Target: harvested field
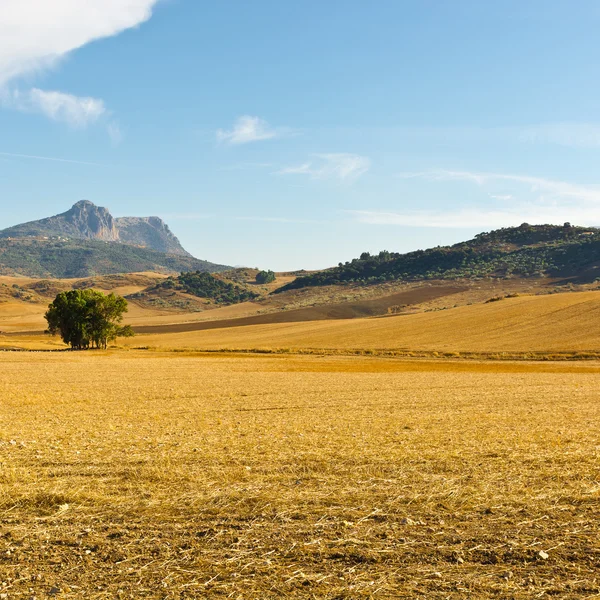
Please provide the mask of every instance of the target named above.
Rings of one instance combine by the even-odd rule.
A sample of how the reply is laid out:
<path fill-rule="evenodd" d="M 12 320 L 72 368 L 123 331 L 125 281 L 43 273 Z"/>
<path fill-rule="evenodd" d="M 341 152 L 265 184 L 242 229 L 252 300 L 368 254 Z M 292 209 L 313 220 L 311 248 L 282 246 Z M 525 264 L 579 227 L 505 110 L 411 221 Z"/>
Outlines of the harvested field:
<path fill-rule="evenodd" d="M 600 593 L 598 428 L 599 363 L 556 364 L 407 361 L 361 358 L 195 356 L 123 351 L 110 353 L 0 354 L 0 592 L 3 598 L 375 598 L 593 598 Z"/>
<path fill-rule="evenodd" d="M 135 346 L 144 345 L 161 348 L 216 349 L 326 349 L 340 350 L 365 349 L 375 350 L 388 349 L 471 352 L 517 352 L 600 351 L 600 292 L 594 291 L 537 296 L 507 298 L 497 302 L 460 307 L 441 311 L 365 319 L 320 321 L 258 325 L 184 333 L 179 326 L 161 328 L 162 335 L 142 334 L 127 343 Z"/>
<path fill-rule="evenodd" d="M 386 314 L 390 307 L 401 304 L 416 304 L 458 293 L 466 288 L 458 286 L 439 286 L 435 287 L 422 287 L 379 298 L 352 302 L 327 304 L 304 308 L 270 313 L 240 318 L 158 325 L 136 326 L 136 333 L 158 334 L 165 333 L 181 333 L 185 332 L 280 323 L 291 323 L 324 320 L 351 319 Z"/>

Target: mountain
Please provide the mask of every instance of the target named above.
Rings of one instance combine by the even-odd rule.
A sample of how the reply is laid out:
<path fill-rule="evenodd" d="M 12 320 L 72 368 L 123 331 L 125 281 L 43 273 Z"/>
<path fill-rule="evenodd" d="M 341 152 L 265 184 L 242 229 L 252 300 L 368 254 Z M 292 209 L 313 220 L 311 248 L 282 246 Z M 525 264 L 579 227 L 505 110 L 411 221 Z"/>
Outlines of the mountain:
<path fill-rule="evenodd" d="M 366 252 L 359 257 L 331 269 L 302 276 L 280 288 L 276 292 L 307 287 L 358 282 L 373 283 L 393 280 L 412 281 L 436 279 L 472 279 L 484 277 L 500 278 L 527 277 L 551 277 L 580 282 L 588 282 L 600 278 L 600 228 L 575 227 L 566 222 L 563 226 L 545 225 L 530 225 L 525 223 L 518 227 L 505 228 L 477 235 L 474 239 L 451 246 L 439 247 L 402 254 L 384 251 L 374 256 Z"/>
<path fill-rule="evenodd" d="M 230 267 L 196 259 L 184 250 L 179 241 L 166 224 L 158 217 L 134 217 L 114 218 L 106 208 L 99 207 L 86 199 L 77 203 L 67 212 L 51 217 L 14 226 L 0 231 L 0 274 L 52 278 L 70 278 L 131 272 L 150 271 L 168 273 L 195 271 L 223 271 Z"/>
<path fill-rule="evenodd" d="M 119 243 L 90 240 L 68 240 L 29 238 L 21 239 L 0 239 L 0 275 L 18 275 L 45 278 L 80 278 L 102 275 L 150 271 L 169 274 L 192 271 L 221 272 L 231 267 L 216 264 L 186 255 L 166 254 L 145 248 Z"/>
<path fill-rule="evenodd" d="M 73 205 L 73 207 L 64 213 L 43 219 L 14 226 L 0 231 L 0 238 L 49 237 L 61 237 L 122 243 L 137 246 L 164 253 L 177 255 L 190 256 L 183 248 L 177 238 L 159 217 L 132 217 L 114 218 L 106 208 L 100 207 L 87 200 L 82 200 Z"/>

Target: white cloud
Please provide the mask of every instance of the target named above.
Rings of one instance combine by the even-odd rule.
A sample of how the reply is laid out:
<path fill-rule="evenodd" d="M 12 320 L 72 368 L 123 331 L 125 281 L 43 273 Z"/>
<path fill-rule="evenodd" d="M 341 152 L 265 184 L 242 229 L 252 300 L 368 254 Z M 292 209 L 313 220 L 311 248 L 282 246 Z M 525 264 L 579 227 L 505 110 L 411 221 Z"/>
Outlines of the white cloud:
<path fill-rule="evenodd" d="M 337 179 L 341 181 L 353 181 L 368 171 L 371 165 L 370 159 L 366 157 L 358 155 L 345 153 L 330 153 L 328 154 L 318 154 L 314 155 L 315 160 L 312 160 L 297 166 L 286 167 L 279 170 L 276 174 L 287 175 L 306 175 L 314 179 Z"/>
<path fill-rule="evenodd" d="M 26 112 L 40 113 L 53 120 L 66 123 L 74 127 L 83 128 L 94 122 L 108 112 L 102 100 L 90 97 L 80 97 L 56 91 L 46 91 L 34 88 L 26 92 L 15 90 L 3 93 L 0 97 L 2 106 Z"/>
<path fill-rule="evenodd" d="M 29 77 L 45 69 L 53 67 L 71 52 L 95 40 L 116 35 L 127 29 L 137 26 L 151 17 L 153 7 L 161 0 L 0 0 L 0 106 L 27 112 L 40 113 L 53 120 L 67 123 L 75 128 L 83 128 L 97 121 L 108 113 L 103 100 L 91 97 L 81 97 L 58 91 L 47 91 L 35 88 L 24 91 L 9 89 L 8 83 L 18 78 Z M 108 124 L 108 133 L 114 144 L 120 143 L 122 136 L 116 123 Z"/>
<path fill-rule="evenodd" d="M 238 145 L 253 142 L 271 139 L 279 137 L 284 133 L 284 129 L 274 129 L 270 127 L 266 121 L 254 116 L 245 115 L 238 118 L 231 130 L 217 130 L 216 137 L 218 142 L 234 145 Z"/>
<path fill-rule="evenodd" d="M 70 52 L 85 45 L 94 40 L 112 36 L 142 23 L 151 17 L 153 7 L 160 0 L 0 0 L 0 84 L 19 77 L 53 66 Z"/>

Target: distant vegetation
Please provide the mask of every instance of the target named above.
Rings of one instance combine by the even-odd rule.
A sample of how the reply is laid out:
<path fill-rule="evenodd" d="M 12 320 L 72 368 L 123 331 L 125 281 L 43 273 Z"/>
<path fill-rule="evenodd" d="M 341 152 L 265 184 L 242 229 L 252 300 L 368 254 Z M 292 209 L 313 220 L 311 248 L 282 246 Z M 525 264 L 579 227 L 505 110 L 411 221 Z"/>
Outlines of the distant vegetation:
<path fill-rule="evenodd" d="M 256 278 L 256 282 L 260 284 L 268 284 L 274 282 L 276 279 L 275 273 L 270 270 L 264 271 L 266 270 L 262 270 L 257 273 Z"/>
<path fill-rule="evenodd" d="M 169 289 L 183 291 L 198 297 L 211 299 L 218 303 L 227 304 L 239 303 L 257 298 L 259 295 L 242 287 L 218 278 L 206 272 L 197 271 L 195 272 L 185 272 L 176 277 L 170 277 L 159 283 L 153 288 L 147 291 L 165 289 Z"/>
<path fill-rule="evenodd" d="M 145 248 L 113 242 L 96 241 L 22 238 L 24 239 L 0 239 L 0 274 L 5 275 L 17 274 L 32 277 L 55 278 L 76 278 L 119 273 L 126 273 L 146 271 L 167 272 L 196 271 L 224 271 L 227 267 L 196 259 L 190 256 L 166 254 Z"/>
<path fill-rule="evenodd" d="M 563 226 L 544 225 L 536 226 L 525 224 L 515 228 L 506 228 L 478 235 L 472 240 L 451 246 L 439 247 L 402 254 L 383 251 L 375 255 L 364 252 L 360 257 L 332 269 L 303 276 L 275 291 L 277 292 L 312 286 L 359 282 L 374 283 L 395 280 L 451 279 L 489 277 L 507 278 L 511 277 L 570 276 L 580 276 L 600 262 L 600 229 L 592 228 L 574 227 L 567 223 Z M 594 278 L 596 274 L 588 273 L 584 276 Z"/>
<path fill-rule="evenodd" d="M 124 313 L 127 312 L 127 301 L 123 298 L 114 294 L 106 295 L 98 291 L 87 289 L 61 292 L 50 305 L 45 315 L 48 325 L 48 332 L 53 335 L 60 334 L 63 341 L 74 349 L 81 350 L 91 348 L 106 348 L 109 342 L 113 341 L 118 337 L 129 337 L 133 335 L 133 331 L 130 326 L 120 326 Z"/>

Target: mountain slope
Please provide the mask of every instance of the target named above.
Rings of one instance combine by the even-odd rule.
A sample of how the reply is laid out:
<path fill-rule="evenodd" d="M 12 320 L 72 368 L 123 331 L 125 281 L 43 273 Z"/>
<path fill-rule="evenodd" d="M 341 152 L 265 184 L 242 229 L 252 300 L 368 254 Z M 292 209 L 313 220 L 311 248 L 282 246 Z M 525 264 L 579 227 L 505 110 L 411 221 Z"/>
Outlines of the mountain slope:
<path fill-rule="evenodd" d="M 106 208 L 99 207 L 87 200 L 81 200 L 66 212 L 51 217 L 14 226 L 0 231 L 0 275 L 22 275 L 31 277 L 72 278 L 132 272 L 151 271 L 165 273 L 176 273 L 184 271 L 223 271 L 230 267 L 196 259 L 183 249 L 179 241 L 166 224 L 158 217 L 132 217 L 114 218 Z"/>
<path fill-rule="evenodd" d="M 167 254 L 149 249 L 120 243 L 91 240 L 64 240 L 31 238 L 22 239 L 0 239 L 0 275 L 13 275 L 17 274 L 32 277 L 55 278 L 74 278 L 121 273 L 149 271 L 167 273 L 173 273 L 185 271 L 209 271 L 216 272 L 225 270 L 229 267 L 197 259 L 188 255 Z"/>
<path fill-rule="evenodd" d="M 121 243 L 138 246 L 147 247 L 153 250 L 170 254 L 190 256 L 183 248 L 177 238 L 170 230 L 167 224 L 158 217 L 124 217 L 115 219 L 118 235 L 118 239 Z"/>
<path fill-rule="evenodd" d="M 132 217 L 114 218 L 106 208 L 99 207 L 86 199 L 78 202 L 66 212 L 51 217 L 14 226 L 0 231 L 0 238 L 47 237 L 64 237 L 85 240 L 116 242 L 143 247 L 156 251 L 171 254 L 190 256 L 183 248 L 177 238 L 159 217 Z"/>
<path fill-rule="evenodd" d="M 451 246 L 440 247 L 401 254 L 384 251 L 375 256 L 365 252 L 358 258 L 334 268 L 303 276 L 280 288 L 276 292 L 313 286 L 337 284 L 349 282 L 376 282 L 393 280 L 412 281 L 432 279 L 453 279 L 485 277 L 509 278 L 514 277 L 561 277 L 591 282 L 600 275 L 600 229 L 583 227 L 542 225 L 534 226 L 524 224 L 519 227 L 507 228 L 480 234 L 472 240 Z"/>

